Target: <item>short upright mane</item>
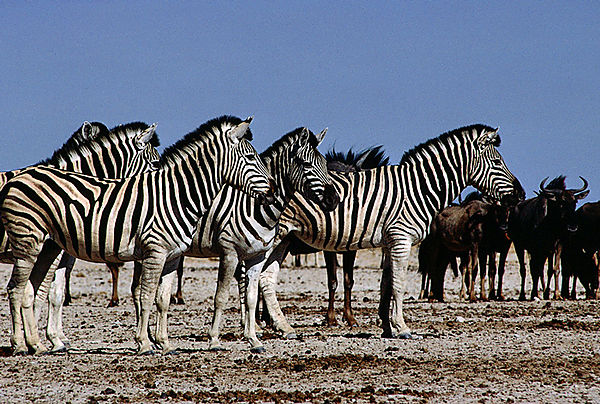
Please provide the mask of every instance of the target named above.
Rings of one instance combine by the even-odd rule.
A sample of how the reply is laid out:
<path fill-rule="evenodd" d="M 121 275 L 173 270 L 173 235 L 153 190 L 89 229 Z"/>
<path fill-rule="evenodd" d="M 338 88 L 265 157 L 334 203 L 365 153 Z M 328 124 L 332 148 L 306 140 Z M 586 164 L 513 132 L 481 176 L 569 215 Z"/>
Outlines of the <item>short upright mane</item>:
<path fill-rule="evenodd" d="M 187 148 L 213 132 L 213 128 L 221 129 L 223 125 L 227 123 L 232 127 L 243 122 L 240 118 L 232 116 L 225 115 L 220 117 L 210 120 L 203 124 L 195 130 L 189 133 L 172 145 L 165 149 L 161 156 L 160 165 L 163 167 L 171 162 L 176 162 L 184 155 Z M 252 140 L 252 134 L 249 128 L 244 135 L 244 139 Z"/>
<path fill-rule="evenodd" d="M 109 130 L 105 125 L 99 122 L 90 122 L 91 125 L 99 128 L 99 132 L 92 140 L 82 134 L 82 126 L 75 131 L 63 145 L 63 146 L 56 150 L 51 157 L 41 161 L 37 164 L 44 165 L 53 165 L 58 163 L 63 160 L 68 160 L 73 152 L 79 152 L 83 146 L 87 144 L 91 141 L 96 141 L 98 138 L 109 135 Z"/>
<path fill-rule="evenodd" d="M 296 138 L 300 136 L 305 128 L 303 127 L 299 127 L 284 135 L 276 141 L 264 151 L 259 155 L 262 159 L 266 158 L 271 157 L 276 153 L 283 147 L 287 145 Z M 316 138 L 313 133 L 309 130 L 309 138 Z"/>
<path fill-rule="evenodd" d="M 485 130 L 492 132 L 496 130 L 489 126 L 481 124 L 475 124 L 456 129 L 442 134 L 435 138 L 430 139 L 423 143 L 418 145 L 403 154 L 400 164 L 407 162 L 413 157 L 417 155 L 430 146 L 434 144 L 442 144 L 446 143 L 449 138 L 454 137 L 464 136 L 463 132 L 471 133 L 472 130 L 476 130 L 478 134 Z"/>
<path fill-rule="evenodd" d="M 125 134 L 129 132 L 141 132 L 149 128 L 149 125 L 143 122 L 132 122 L 130 123 L 116 126 L 109 131 L 114 134 L 119 134 L 123 133 Z M 149 142 L 155 148 L 161 145 L 158 136 L 155 132 Z"/>

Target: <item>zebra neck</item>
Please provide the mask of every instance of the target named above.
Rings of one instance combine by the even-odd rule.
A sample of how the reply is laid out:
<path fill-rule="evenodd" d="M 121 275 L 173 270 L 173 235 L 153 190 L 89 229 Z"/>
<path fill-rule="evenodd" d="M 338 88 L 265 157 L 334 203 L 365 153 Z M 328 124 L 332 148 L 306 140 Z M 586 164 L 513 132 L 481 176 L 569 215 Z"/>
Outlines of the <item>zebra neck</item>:
<path fill-rule="evenodd" d="M 402 182 L 406 184 L 405 189 L 408 195 L 404 200 L 413 205 L 413 209 L 419 212 L 423 226 L 422 230 L 426 232 L 433 218 L 444 208 L 457 198 L 461 191 L 468 185 L 467 172 L 468 162 L 463 161 L 459 164 L 453 164 L 454 160 L 438 153 L 427 150 L 427 152 L 422 151 L 420 155 L 403 163 L 400 167 Z"/>

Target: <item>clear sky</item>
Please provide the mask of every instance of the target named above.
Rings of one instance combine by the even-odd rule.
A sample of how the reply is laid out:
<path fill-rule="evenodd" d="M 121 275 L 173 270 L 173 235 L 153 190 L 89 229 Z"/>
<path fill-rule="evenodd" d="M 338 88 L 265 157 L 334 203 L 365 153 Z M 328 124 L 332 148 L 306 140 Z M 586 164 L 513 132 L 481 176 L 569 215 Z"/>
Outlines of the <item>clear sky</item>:
<path fill-rule="evenodd" d="M 475 122 L 499 127 L 502 140 L 501 153 L 530 196 L 544 177 L 566 174 L 568 187 L 580 187 L 579 174 L 590 180 L 590 202 L 600 198 L 600 2 L 547 1 L 495 2 L 314 1 L 192 2 L 87 1 L 35 2 L 4 1 L 0 3 L 0 170 L 19 168 L 49 157 L 84 120 L 102 121 L 109 127 L 133 121 L 157 122 L 163 149 L 207 120 L 220 115 L 255 116 L 252 127 L 258 152 L 295 127 L 306 126 L 315 131 L 330 128 L 321 151 L 382 144 L 395 164 L 409 148 L 439 134 Z"/>

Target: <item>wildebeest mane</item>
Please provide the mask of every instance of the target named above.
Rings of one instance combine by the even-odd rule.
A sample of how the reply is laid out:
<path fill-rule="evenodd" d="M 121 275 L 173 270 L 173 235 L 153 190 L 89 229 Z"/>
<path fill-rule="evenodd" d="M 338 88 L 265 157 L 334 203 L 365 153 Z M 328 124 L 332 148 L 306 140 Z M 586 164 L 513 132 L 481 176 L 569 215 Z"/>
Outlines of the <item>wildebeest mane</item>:
<path fill-rule="evenodd" d="M 328 168 L 333 170 L 342 171 L 350 171 L 375 168 L 389 164 L 389 157 L 386 157 L 381 145 L 370 147 L 359 152 L 355 152 L 351 147 L 346 153 L 337 151 L 333 148 L 326 153 L 325 157 L 328 163 Z"/>

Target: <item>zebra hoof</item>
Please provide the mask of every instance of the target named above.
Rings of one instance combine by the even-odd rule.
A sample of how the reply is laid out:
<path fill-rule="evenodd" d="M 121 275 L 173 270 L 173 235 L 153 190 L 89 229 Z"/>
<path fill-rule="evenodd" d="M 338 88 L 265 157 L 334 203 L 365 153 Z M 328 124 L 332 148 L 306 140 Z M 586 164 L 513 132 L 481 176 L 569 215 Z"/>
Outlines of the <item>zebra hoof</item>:
<path fill-rule="evenodd" d="M 398 339 L 404 339 L 417 340 L 421 340 L 424 338 L 421 336 L 417 335 L 413 335 L 413 334 L 409 332 L 405 332 L 398 335 Z"/>
<path fill-rule="evenodd" d="M 141 350 L 136 353 L 137 356 L 151 356 L 155 355 L 155 351 L 153 349 L 149 349 L 147 350 L 141 351 Z"/>
<path fill-rule="evenodd" d="M 15 356 L 27 356 L 28 354 L 29 353 L 27 348 L 23 349 L 25 350 L 21 349 L 14 349 L 12 355 Z"/>
<path fill-rule="evenodd" d="M 252 353 L 256 353 L 258 354 L 266 352 L 266 350 L 264 346 L 257 346 L 259 347 L 254 347 L 250 349 L 251 354 Z"/>
<path fill-rule="evenodd" d="M 222 352 L 227 350 L 223 347 L 219 345 L 215 346 L 212 346 L 207 349 L 211 352 Z"/>
<path fill-rule="evenodd" d="M 284 339 L 292 340 L 293 339 L 297 339 L 298 337 L 298 336 L 295 332 L 291 332 L 284 335 Z"/>
<path fill-rule="evenodd" d="M 49 355 L 58 354 L 67 353 L 68 351 L 67 347 L 63 345 L 64 346 L 54 349 L 53 349 L 45 353 L 45 354 Z"/>
<path fill-rule="evenodd" d="M 173 348 L 175 349 L 170 349 L 162 352 L 163 355 L 174 355 L 172 356 L 179 355 L 181 353 L 177 348 Z"/>

